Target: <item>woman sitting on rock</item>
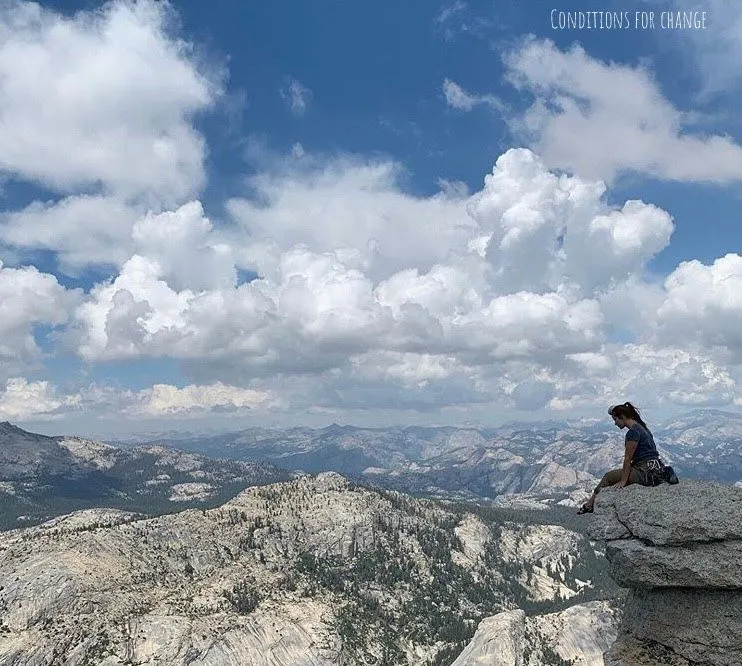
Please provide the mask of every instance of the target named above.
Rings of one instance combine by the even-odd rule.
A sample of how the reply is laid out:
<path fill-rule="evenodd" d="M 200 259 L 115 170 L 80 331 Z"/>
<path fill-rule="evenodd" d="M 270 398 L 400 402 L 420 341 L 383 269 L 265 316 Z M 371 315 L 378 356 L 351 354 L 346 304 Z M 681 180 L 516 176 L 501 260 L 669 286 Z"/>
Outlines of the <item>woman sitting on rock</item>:
<path fill-rule="evenodd" d="M 612 486 L 618 488 L 622 488 L 629 484 L 638 483 L 642 485 L 653 486 L 663 482 L 677 483 L 678 480 L 672 468 L 663 464 L 659 456 L 652 434 L 638 411 L 629 401 L 621 405 L 614 405 L 607 411 L 619 429 L 628 428 L 625 438 L 625 454 L 622 468 L 611 470 L 604 475 L 589 499 L 577 513 L 581 514 L 593 512 L 595 499 L 601 488 Z"/>

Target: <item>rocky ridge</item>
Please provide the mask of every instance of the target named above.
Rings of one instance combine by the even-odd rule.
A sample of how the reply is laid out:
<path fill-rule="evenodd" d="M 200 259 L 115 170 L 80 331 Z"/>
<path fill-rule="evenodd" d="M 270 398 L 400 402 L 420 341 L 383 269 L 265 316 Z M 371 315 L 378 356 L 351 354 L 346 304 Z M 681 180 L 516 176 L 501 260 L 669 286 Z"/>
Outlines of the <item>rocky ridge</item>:
<path fill-rule="evenodd" d="M 103 443 L 76 437 L 50 437 L 28 432 L 3 421 L 0 425 L 0 530 L 34 524 L 77 510 L 111 507 L 139 513 L 158 514 L 190 506 L 212 506 L 222 503 L 248 486 L 288 479 L 293 475 L 267 463 L 227 460 L 213 460 L 197 454 L 161 446 L 144 446 L 123 450 Z"/>
<path fill-rule="evenodd" d="M 299 428 L 277 429 L 253 428 L 219 435 L 137 440 L 169 443 L 178 448 L 230 459 L 269 461 L 287 469 L 300 469 L 310 473 L 334 471 L 395 490 L 442 498 L 456 498 L 468 501 L 489 500 L 506 497 L 507 501 L 546 506 L 561 503 L 578 506 L 606 470 L 620 466 L 623 452 L 623 434 L 608 419 L 505 424 L 496 428 L 456 427 L 402 427 L 366 428 L 334 424 L 322 429 Z M 742 481 L 742 418 L 736 414 L 702 409 L 662 423 L 649 421 L 661 454 L 684 478 L 695 477 L 730 483 Z"/>
<path fill-rule="evenodd" d="M 473 640 L 450 666 L 527 666 L 534 663 L 570 664 L 574 666 L 603 665 L 603 653 L 616 638 L 616 614 L 611 605 L 603 601 L 596 601 L 583 604 L 578 604 L 558 613 L 528 616 L 521 610 L 506 611 L 481 621 Z"/>
<path fill-rule="evenodd" d="M 598 498 L 589 531 L 593 538 L 606 541 L 606 553 L 614 580 L 629 591 L 618 639 L 605 656 L 606 666 L 739 666 L 742 662 L 742 488 L 711 482 L 684 480 L 675 486 L 662 485 L 655 488 L 633 486 L 620 490 L 607 489 Z"/>
<path fill-rule="evenodd" d="M 473 654 L 482 638 L 491 645 L 490 616 L 516 612 L 533 597 L 542 599 L 548 590 L 576 591 L 573 570 L 592 587 L 603 574 L 588 551 L 575 563 L 568 558 L 578 535 L 565 529 L 529 529 L 518 535 L 511 521 L 495 524 L 487 517 L 391 492 L 380 492 L 355 485 L 333 472 L 245 490 L 223 506 L 149 518 L 121 511 L 93 510 L 58 518 L 43 525 L 0 533 L 0 663 L 4 666 L 157 664 L 161 666 L 224 666 L 319 666 L 364 664 L 449 666 L 473 638 Z M 538 621 L 535 613 L 515 627 L 533 654 L 522 666 L 542 666 L 582 650 L 579 666 L 600 666 L 606 626 L 616 625 L 611 603 L 574 595 L 582 610 L 566 609 Z M 541 582 L 532 596 L 523 567 L 531 567 Z M 564 626 L 582 627 L 569 638 Z M 547 586 L 540 580 L 549 575 L 555 580 Z M 581 621 L 566 622 L 571 611 Z M 515 552 L 523 561 L 510 561 Z M 582 548 L 591 546 L 582 536 Z"/>

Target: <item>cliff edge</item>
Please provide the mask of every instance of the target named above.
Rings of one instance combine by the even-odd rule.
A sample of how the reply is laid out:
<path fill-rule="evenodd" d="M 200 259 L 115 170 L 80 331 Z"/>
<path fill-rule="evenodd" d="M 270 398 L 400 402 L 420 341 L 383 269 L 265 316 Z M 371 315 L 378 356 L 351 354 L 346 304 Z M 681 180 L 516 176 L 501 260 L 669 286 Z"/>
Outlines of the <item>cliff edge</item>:
<path fill-rule="evenodd" d="M 742 488 L 704 481 L 684 480 L 676 486 L 663 485 L 656 487 L 631 486 L 619 490 L 607 489 L 600 494 L 588 530 L 592 539 L 606 541 L 606 555 L 610 563 L 612 576 L 619 585 L 629 589 L 617 640 L 605 655 L 605 666 L 739 666 L 742 662 Z"/>

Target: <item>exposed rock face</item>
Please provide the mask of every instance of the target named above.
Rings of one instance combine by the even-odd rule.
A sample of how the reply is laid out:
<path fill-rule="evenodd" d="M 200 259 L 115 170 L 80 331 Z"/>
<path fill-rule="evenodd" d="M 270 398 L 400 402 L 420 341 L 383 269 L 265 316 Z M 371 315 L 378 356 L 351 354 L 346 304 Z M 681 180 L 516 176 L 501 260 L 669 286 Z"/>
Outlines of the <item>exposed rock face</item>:
<path fill-rule="evenodd" d="M 678 665 L 739 666 L 742 662 L 742 488 L 708 482 L 687 480 L 675 486 L 662 485 L 655 488 L 632 486 L 622 490 L 605 490 L 598 498 L 590 532 L 593 538 L 607 541 L 606 554 L 611 565 L 611 574 L 620 585 L 630 589 L 617 641 L 606 655 L 606 666 Z"/>
<path fill-rule="evenodd" d="M 520 666 L 545 666 L 556 663 L 554 655 L 577 659 L 577 666 L 600 666 L 599 657 L 615 636 L 614 612 L 606 602 L 584 603 L 573 608 L 535 616 L 516 611 L 518 600 L 545 599 L 544 591 L 583 589 L 571 572 L 599 581 L 605 572 L 573 546 L 593 547 L 584 537 L 559 527 L 529 525 L 521 530 L 511 521 L 500 523 L 461 508 L 357 486 L 336 473 L 325 473 L 246 490 L 218 508 L 189 510 L 153 518 L 111 509 L 86 510 L 36 526 L 0 533 L 0 666 L 145 666 L 355 666 L 384 663 L 399 666 L 449 665 L 482 623 L 469 653 L 476 660 L 488 643 L 511 654 L 530 653 L 528 661 L 511 662 Z M 538 588 L 531 596 L 514 573 L 514 561 L 533 568 Z M 495 635 L 491 629 L 511 617 L 512 634 Z M 481 620 L 504 612 L 498 621 Z M 546 576 L 555 576 L 553 586 L 546 585 Z"/>
<path fill-rule="evenodd" d="M 451 666 L 502 666 L 516 664 L 517 654 L 522 654 L 523 650 L 525 619 L 525 613 L 521 610 L 513 610 L 504 612 L 486 619 L 481 622 L 473 639 Z"/>
<path fill-rule="evenodd" d="M 506 611 L 485 619 L 479 625 L 474 638 L 451 666 L 535 666 L 553 662 L 554 655 L 577 666 L 604 666 L 603 654 L 616 637 L 615 609 L 605 600 L 576 605 L 564 611 L 544 615 L 528 616 L 521 610 Z"/>
<path fill-rule="evenodd" d="M 572 566 L 572 553 L 576 551 L 579 535 L 562 527 L 552 526 L 515 527 L 502 529 L 500 540 L 501 553 L 506 561 L 528 562 L 529 566 L 530 580 L 526 579 L 525 574 L 521 579 L 524 586 L 529 588 L 529 596 L 536 601 L 550 600 L 559 597 L 566 599 L 577 595 L 579 590 L 571 588 L 558 576 Z M 561 561 L 565 553 L 567 562 Z"/>

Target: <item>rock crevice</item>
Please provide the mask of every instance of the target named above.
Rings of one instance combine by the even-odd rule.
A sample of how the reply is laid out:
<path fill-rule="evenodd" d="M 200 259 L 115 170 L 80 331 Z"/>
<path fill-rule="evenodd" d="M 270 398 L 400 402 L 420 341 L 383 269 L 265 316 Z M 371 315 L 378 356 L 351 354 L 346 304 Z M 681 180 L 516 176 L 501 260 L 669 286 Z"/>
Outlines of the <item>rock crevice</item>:
<path fill-rule="evenodd" d="M 589 530 L 591 538 L 606 542 L 606 553 L 614 580 L 629 591 L 617 640 L 605 655 L 606 666 L 739 666 L 742 662 L 742 489 L 711 482 L 687 480 L 675 486 L 664 485 L 654 488 L 633 486 L 620 490 L 607 489 L 599 496 Z"/>

